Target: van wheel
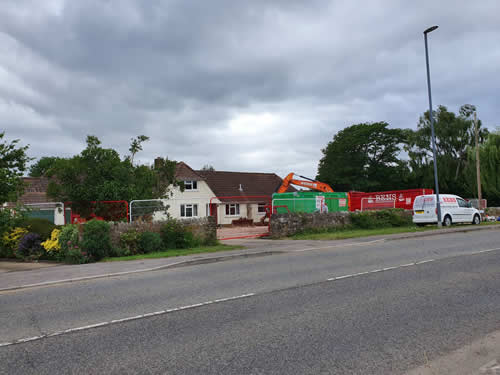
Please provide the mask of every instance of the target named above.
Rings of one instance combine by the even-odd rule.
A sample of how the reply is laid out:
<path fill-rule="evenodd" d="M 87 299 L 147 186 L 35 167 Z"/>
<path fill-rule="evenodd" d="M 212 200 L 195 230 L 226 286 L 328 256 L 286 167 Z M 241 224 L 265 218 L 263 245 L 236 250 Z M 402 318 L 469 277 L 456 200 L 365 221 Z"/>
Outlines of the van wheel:
<path fill-rule="evenodd" d="M 476 214 L 473 219 L 473 220 L 472 224 L 476 225 L 480 224 L 481 220 L 479 215 Z"/>
<path fill-rule="evenodd" d="M 446 227 L 450 227 L 452 224 L 452 220 L 450 216 L 448 215 L 446 215 L 443 221 L 443 225 Z"/>

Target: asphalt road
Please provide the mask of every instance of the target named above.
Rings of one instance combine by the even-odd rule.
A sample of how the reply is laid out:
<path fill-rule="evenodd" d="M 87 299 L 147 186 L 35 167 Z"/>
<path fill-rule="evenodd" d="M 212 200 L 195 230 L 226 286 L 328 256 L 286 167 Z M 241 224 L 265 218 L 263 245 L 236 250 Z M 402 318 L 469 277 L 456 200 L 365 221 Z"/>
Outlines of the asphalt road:
<path fill-rule="evenodd" d="M 466 254 L 500 247 L 500 232 L 494 231 L 487 234 L 469 233 L 310 251 L 189 267 L 116 278 L 24 290 L 0 294 L 0 344 L 19 339 L 50 334 L 70 328 L 80 327 L 251 293 L 255 295 L 74 332 L 25 343 L 0 347 L 0 373 L 132 373 L 241 374 L 396 373 L 414 367 L 500 328 L 500 250 L 470 256 Z M 393 269 L 330 281 L 329 278 L 402 265 L 406 266 Z M 414 265 L 409 263 L 432 259 L 436 261 Z"/>

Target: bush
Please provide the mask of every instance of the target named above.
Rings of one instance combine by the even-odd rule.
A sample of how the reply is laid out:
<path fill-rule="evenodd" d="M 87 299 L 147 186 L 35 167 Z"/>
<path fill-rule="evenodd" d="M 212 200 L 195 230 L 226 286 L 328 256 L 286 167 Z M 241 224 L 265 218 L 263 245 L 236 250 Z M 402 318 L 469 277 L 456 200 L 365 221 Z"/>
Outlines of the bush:
<path fill-rule="evenodd" d="M 43 241 L 44 240 L 49 239 L 53 230 L 59 228 L 54 224 L 47 219 L 37 218 L 26 218 L 24 221 L 22 226 L 29 230 L 30 232 L 39 234 Z"/>
<path fill-rule="evenodd" d="M 54 229 L 51 234 L 50 238 L 41 243 L 42 246 L 45 251 L 43 253 L 41 257 L 43 259 L 56 260 L 60 260 L 62 257 L 61 248 L 59 240 L 60 235 L 61 231 L 60 229 Z"/>
<path fill-rule="evenodd" d="M 125 249 L 123 250 L 128 250 L 129 253 L 133 255 L 137 254 L 140 250 L 139 249 L 139 243 L 140 233 L 135 229 L 133 228 L 128 230 L 120 235 L 120 248 Z"/>
<path fill-rule="evenodd" d="M 21 240 L 20 240 L 16 255 L 19 258 L 31 260 L 38 259 L 42 253 L 43 249 L 41 245 L 41 238 L 39 234 L 30 232 L 31 233 L 25 234 Z"/>
<path fill-rule="evenodd" d="M 138 243 L 139 250 L 143 253 L 148 253 L 161 251 L 163 248 L 163 242 L 161 236 L 157 233 L 149 232 L 145 232 L 140 235 Z"/>
<path fill-rule="evenodd" d="M 17 227 L 7 232 L 2 236 L 3 250 L 2 256 L 9 258 L 16 257 L 16 252 L 19 246 L 21 239 L 29 232 L 25 228 Z"/>
<path fill-rule="evenodd" d="M 0 209 L 0 258 L 5 257 L 14 257 L 14 254 L 17 249 L 17 243 L 14 247 L 7 245 L 9 244 L 4 243 L 4 236 L 9 234 L 14 228 L 22 226 L 22 222 L 26 219 L 26 212 L 19 208 L 14 209 L 16 210 L 4 209 Z"/>
<path fill-rule="evenodd" d="M 130 251 L 130 250 L 115 246 L 112 246 L 112 247 L 109 254 L 110 257 L 120 257 L 132 255 Z"/>
<path fill-rule="evenodd" d="M 187 232 L 183 225 L 177 221 L 172 219 L 167 222 L 161 229 L 161 237 L 166 248 L 169 249 L 175 249 L 186 248 L 186 242 L 185 237 Z"/>
<path fill-rule="evenodd" d="M 410 215 L 405 215 L 404 211 L 399 209 L 393 209 L 389 210 L 369 211 L 351 213 L 352 228 L 366 229 L 370 229 L 388 227 L 400 227 L 412 225 L 412 220 Z"/>
<path fill-rule="evenodd" d="M 176 220 L 170 219 L 161 229 L 161 237 L 163 241 L 164 245 L 167 249 L 179 249 L 195 247 L 199 246 L 201 243 L 200 239 L 195 236 L 189 229 Z"/>
<path fill-rule="evenodd" d="M 61 254 L 67 254 L 69 250 L 73 249 L 74 247 L 79 245 L 79 235 L 78 226 L 69 224 L 64 226 L 61 230 L 59 237 L 59 243 L 61 247 Z"/>
<path fill-rule="evenodd" d="M 110 230 L 110 226 L 107 222 L 96 220 L 92 220 L 84 224 L 82 245 L 82 249 L 86 256 L 93 260 L 97 261 L 109 255 L 111 251 Z"/>

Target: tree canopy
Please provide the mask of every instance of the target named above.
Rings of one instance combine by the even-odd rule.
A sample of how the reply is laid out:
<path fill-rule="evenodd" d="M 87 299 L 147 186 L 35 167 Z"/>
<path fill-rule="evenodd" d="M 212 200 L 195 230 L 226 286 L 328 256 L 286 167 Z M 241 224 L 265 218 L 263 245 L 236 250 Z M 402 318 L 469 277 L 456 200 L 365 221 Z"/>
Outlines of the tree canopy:
<path fill-rule="evenodd" d="M 30 166 L 29 171 L 29 176 L 34 177 L 39 177 L 46 176 L 48 172 L 55 164 L 58 160 L 62 159 L 63 158 L 55 157 L 41 157 L 38 161 Z"/>
<path fill-rule="evenodd" d="M 471 194 L 467 186 L 467 176 L 464 172 L 468 162 L 468 149 L 474 146 L 474 129 L 473 114 L 476 108 L 471 105 L 463 105 L 460 109 L 458 115 L 447 110 L 446 106 L 439 106 L 434 115 L 435 123 L 436 149 L 440 191 L 444 193 L 452 193 L 460 195 Z M 409 133 L 408 145 L 406 149 L 409 156 L 409 163 L 412 173 L 413 183 L 422 186 L 434 186 L 433 161 L 430 120 L 429 112 L 427 110 L 419 120 L 417 130 Z M 480 119 L 478 123 L 479 133 L 479 143 L 483 143 L 488 134 L 487 129 L 482 129 Z"/>
<path fill-rule="evenodd" d="M 31 160 L 26 153 L 28 146 L 22 147 L 18 146 L 19 140 L 17 139 L 10 142 L 4 140 L 5 132 L 0 132 L 0 204 L 10 201 L 17 201 L 17 196 L 23 192 L 23 184 L 22 177 L 27 167 L 27 163 Z"/>
<path fill-rule="evenodd" d="M 162 163 L 158 164 L 157 168 L 145 165 L 133 165 L 130 157 L 121 158 L 117 151 L 102 147 L 99 139 L 94 136 L 87 136 L 87 146 L 81 153 L 70 158 L 56 160 L 47 173 L 51 180 L 48 187 L 48 196 L 61 201 L 73 201 L 73 207 L 82 212 L 89 211 L 89 202 L 94 201 L 153 199 L 164 197 L 170 184 L 176 184 L 175 177 L 175 170 L 176 162 L 166 159 L 162 159 Z"/>
<path fill-rule="evenodd" d="M 481 174 L 481 185 L 483 197 L 488 198 L 488 206 L 500 206 L 500 129 L 495 132 L 488 135 L 485 143 L 479 147 Z M 476 151 L 471 147 L 468 151 L 468 160 L 469 162 L 465 172 L 468 179 L 471 196 L 477 196 L 476 192 L 477 187 L 476 176 Z"/>
<path fill-rule="evenodd" d="M 330 184 L 335 190 L 342 191 L 356 190 L 365 191 L 372 191 L 392 189 L 405 186 L 408 175 L 408 169 L 406 163 L 398 158 L 406 141 L 408 131 L 403 129 L 391 129 L 386 122 L 377 122 L 375 123 L 363 123 L 350 126 L 338 132 L 323 150 L 323 156 L 319 163 L 317 180 Z"/>

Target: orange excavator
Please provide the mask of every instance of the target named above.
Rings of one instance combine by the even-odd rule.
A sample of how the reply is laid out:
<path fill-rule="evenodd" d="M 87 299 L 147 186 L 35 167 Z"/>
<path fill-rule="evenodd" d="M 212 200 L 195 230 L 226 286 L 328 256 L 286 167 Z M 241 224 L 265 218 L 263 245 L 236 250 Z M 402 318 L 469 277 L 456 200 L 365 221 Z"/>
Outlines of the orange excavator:
<path fill-rule="evenodd" d="M 286 192 L 290 184 L 308 188 L 319 191 L 326 192 L 335 192 L 328 184 L 317 181 L 300 175 L 296 175 L 308 181 L 294 179 L 295 173 L 291 172 L 283 180 L 283 182 L 279 188 L 278 187 L 277 193 L 282 193 Z"/>
<path fill-rule="evenodd" d="M 302 178 L 307 181 L 302 180 L 294 179 L 295 173 L 291 172 L 283 180 L 282 184 L 278 187 L 277 193 L 282 193 L 286 192 L 290 184 L 308 188 L 319 191 L 324 192 L 329 192 L 333 193 L 334 191 L 328 184 L 317 181 L 304 176 L 298 175 L 297 176 Z M 261 223 L 264 224 L 266 219 L 269 219 L 271 216 L 271 206 L 266 206 L 266 215 L 261 218 Z M 285 206 L 284 206 L 287 210 L 289 209 Z"/>

